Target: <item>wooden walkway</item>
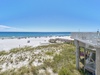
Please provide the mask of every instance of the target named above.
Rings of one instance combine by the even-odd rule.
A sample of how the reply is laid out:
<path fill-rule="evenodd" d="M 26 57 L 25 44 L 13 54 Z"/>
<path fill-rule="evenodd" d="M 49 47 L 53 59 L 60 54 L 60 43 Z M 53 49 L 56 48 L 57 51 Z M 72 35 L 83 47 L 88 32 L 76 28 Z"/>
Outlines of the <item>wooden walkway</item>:
<path fill-rule="evenodd" d="M 87 49 L 88 50 L 91 50 L 91 52 L 95 52 L 96 53 L 96 57 L 95 60 L 97 61 L 93 62 L 96 64 L 91 68 L 91 66 L 88 66 L 91 64 L 86 64 L 86 61 L 84 61 L 85 65 L 84 64 L 84 69 L 87 69 L 94 73 L 96 74 L 94 75 L 100 75 L 100 36 L 99 32 L 73 32 L 72 31 L 71 36 L 74 40 L 76 48 L 76 68 L 79 69 L 80 69 L 80 64 L 79 66 L 80 58 L 80 47 L 83 47 L 84 49 L 84 54 L 86 54 Z M 85 56 L 83 57 L 86 58 Z"/>

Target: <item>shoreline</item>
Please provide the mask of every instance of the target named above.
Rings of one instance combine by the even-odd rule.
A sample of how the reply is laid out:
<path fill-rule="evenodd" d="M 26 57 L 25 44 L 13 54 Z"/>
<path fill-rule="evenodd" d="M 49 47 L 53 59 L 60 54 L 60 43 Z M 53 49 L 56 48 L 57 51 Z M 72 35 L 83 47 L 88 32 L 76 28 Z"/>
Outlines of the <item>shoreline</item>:
<path fill-rule="evenodd" d="M 50 35 L 52 36 L 14 36 L 4 37 L 0 37 L 0 39 L 21 39 L 26 38 L 24 39 L 29 38 L 35 38 L 48 37 L 67 37 L 65 35 L 61 36 L 54 36 Z M 68 36 L 68 35 L 67 34 L 67 36 Z M 69 34 L 69 36 L 70 36 L 70 35 Z"/>
<path fill-rule="evenodd" d="M 26 46 L 30 46 L 35 47 L 42 45 L 50 44 L 49 40 L 52 39 L 61 38 L 62 39 L 73 40 L 69 37 L 71 36 L 48 36 L 44 37 L 30 37 L 24 38 L 26 37 L 22 38 L 15 38 L 11 39 L 13 38 L 0 39 L 0 45 L 1 43 L 0 47 L 0 51 L 4 51 L 2 50 L 8 51 L 14 48 L 18 48 Z"/>

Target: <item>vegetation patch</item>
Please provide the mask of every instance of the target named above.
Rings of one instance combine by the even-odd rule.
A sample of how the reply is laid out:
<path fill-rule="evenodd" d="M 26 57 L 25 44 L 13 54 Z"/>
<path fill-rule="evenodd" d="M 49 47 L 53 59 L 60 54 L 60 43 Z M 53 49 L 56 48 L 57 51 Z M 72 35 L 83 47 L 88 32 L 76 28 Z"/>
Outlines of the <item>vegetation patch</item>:
<path fill-rule="evenodd" d="M 34 47 L 26 46 L 22 48 L 15 48 L 9 51 L 10 52 L 1 51 L 0 54 L 0 75 L 83 75 L 84 73 L 84 72 L 80 70 L 81 71 L 76 70 L 75 57 L 75 46 L 70 44 L 64 43 L 59 44 L 61 43 L 57 44 L 50 44 L 50 45 Z"/>

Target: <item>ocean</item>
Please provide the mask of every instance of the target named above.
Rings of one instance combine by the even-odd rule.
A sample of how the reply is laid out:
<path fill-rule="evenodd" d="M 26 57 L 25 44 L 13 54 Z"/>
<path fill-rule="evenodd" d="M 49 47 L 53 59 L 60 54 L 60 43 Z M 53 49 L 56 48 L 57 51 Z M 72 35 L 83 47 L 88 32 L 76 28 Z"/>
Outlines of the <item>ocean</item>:
<path fill-rule="evenodd" d="M 51 36 L 70 36 L 71 32 L 0 32 L 0 37 L 38 37 Z"/>

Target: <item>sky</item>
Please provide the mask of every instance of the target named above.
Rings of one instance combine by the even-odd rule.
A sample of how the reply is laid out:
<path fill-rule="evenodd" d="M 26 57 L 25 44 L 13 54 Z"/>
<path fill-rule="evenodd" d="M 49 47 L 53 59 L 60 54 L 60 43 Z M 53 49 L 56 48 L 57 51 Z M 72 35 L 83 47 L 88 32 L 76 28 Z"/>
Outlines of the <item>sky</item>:
<path fill-rule="evenodd" d="M 100 0 L 0 0 L 0 31 L 17 31 L 34 32 L 69 32 L 84 31 L 88 32 L 87 31 L 91 32 L 96 31 L 99 29 L 100 29 Z"/>

